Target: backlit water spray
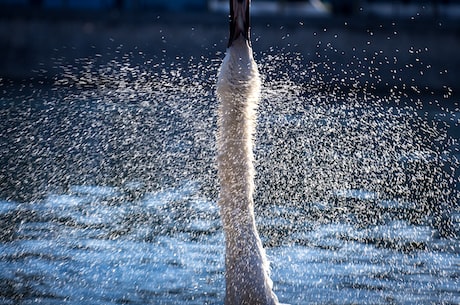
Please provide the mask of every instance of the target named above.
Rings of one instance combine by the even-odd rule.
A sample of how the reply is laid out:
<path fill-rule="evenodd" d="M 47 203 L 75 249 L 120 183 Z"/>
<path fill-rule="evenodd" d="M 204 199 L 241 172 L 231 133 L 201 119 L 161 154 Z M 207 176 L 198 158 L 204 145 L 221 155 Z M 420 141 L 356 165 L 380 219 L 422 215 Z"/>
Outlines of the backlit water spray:
<path fill-rule="evenodd" d="M 69 64 L 58 62 L 60 72 L 51 88 L 19 87 L 2 83 L 2 172 L 2 199 L 0 203 L 1 251 L 0 301 L 5 304 L 41 302 L 45 303 L 96 304 L 220 304 L 224 296 L 224 242 L 217 204 L 217 175 L 215 161 L 216 113 L 215 82 L 222 55 L 185 59 L 150 58 L 141 52 L 124 54 L 120 49 L 119 56 L 109 62 L 102 54 Z M 317 41 L 316 60 L 309 62 L 300 54 L 272 49 L 256 53 L 263 84 L 255 149 L 256 165 L 256 216 L 259 230 L 271 261 L 274 289 L 280 300 L 294 304 L 453 304 L 460 302 L 459 284 L 460 262 L 458 240 L 460 218 L 456 188 L 458 181 L 458 141 L 452 133 L 458 128 L 458 103 L 445 106 L 442 101 L 450 98 L 451 91 L 447 87 L 439 96 L 415 85 L 404 77 L 407 71 L 396 68 L 397 57 L 387 57 L 384 51 L 342 50 L 330 42 Z M 417 61 L 417 54 L 430 51 L 413 49 L 414 63 L 408 63 L 407 70 L 418 69 L 422 75 L 429 63 Z M 353 52 L 353 61 L 344 63 L 330 58 L 340 52 Z M 384 84 L 379 76 L 382 69 L 392 70 L 394 84 Z"/>

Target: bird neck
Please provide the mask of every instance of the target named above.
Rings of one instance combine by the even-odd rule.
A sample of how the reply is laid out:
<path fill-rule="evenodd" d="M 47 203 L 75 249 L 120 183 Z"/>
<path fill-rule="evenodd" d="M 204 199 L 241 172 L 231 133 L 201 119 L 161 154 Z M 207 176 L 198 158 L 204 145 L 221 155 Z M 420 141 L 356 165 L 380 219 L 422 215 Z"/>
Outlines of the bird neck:
<path fill-rule="evenodd" d="M 224 223 L 233 223 L 232 219 L 227 219 L 226 210 L 233 211 L 239 211 L 240 216 L 244 216 L 245 223 L 254 223 L 253 200 L 255 170 L 253 163 L 254 159 L 253 152 L 253 137 L 256 127 L 256 112 L 260 91 L 260 79 L 256 64 L 252 56 L 252 50 L 244 39 L 238 39 L 228 50 L 218 75 L 217 92 L 220 103 L 218 111 L 218 156 L 217 160 L 220 184 L 220 202 Z"/>
<path fill-rule="evenodd" d="M 277 304 L 277 299 L 272 290 L 272 283 L 270 278 L 268 261 L 256 228 L 253 197 L 255 172 L 253 162 L 253 137 L 256 126 L 256 110 L 260 92 L 260 79 L 256 64 L 252 56 L 252 51 L 249 45 L 242 40 L 234 42 L 227 52 L 218 75 L 217 92 L 220 103 L 218 113 L 218 136 L 217 143 L 218 155 L 217 159 L 220 190 L 219 205 L 224 228 L 226 243 L 226 295 L 225 304 L 257 304 L 272 305 Z"/>

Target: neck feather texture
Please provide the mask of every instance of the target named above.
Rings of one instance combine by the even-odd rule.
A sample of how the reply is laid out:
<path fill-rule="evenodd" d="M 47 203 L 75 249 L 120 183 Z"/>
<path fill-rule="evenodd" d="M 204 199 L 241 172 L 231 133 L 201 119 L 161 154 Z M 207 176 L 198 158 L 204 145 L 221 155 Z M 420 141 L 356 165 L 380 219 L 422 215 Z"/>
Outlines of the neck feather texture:
<path fill-rule="evenodd" d="M 218 74 L 217 95 L 220 102 L 218 124 L 218 170 L 220 185 L 220 192 L 219 203 L 226 241 L 226 305 L 247 304 L 253 304 L 267 305 L 278 304 L 277 299 L 272 290 L 272 282 L 269 276 L 269 265 L 255 225 L 253 195 L 254 189 L 253 140 L 256 124 L 256 111 L 260 93 L 260 79 L 256 64 L 253 58 L 252 50 L 244 39 L 237 39 L 228 50 Z"/>

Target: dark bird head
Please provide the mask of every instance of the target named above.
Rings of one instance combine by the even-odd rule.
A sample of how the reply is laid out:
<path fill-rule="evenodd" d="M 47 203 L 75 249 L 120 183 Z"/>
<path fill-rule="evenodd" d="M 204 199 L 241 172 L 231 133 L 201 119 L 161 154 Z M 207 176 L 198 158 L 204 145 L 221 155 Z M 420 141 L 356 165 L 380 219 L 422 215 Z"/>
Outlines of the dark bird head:
<path fill-rule="evenodd" d="M 250 23 L 249 9 L 250 5 L 250 0 L 230 0 L 230 33 L 228 47 L 230 47 L 235 40 L 242 36 L 248 43 L 250 45 L 249 33 Z"/>

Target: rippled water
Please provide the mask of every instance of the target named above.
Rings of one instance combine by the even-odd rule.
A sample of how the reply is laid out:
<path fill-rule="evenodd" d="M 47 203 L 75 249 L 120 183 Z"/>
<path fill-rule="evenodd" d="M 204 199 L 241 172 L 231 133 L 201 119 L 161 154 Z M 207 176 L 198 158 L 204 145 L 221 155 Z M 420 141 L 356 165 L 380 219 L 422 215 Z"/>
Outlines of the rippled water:
<path fill-rule="evenodd" d="M 174 64 L 146 62 L 144 68 L 130 65 L 128 56 L 107 65 L 93 60 L 79 68 L 65 66 L 52 88 L 1 84 L 1 135 L 0 268 L 0 303 L 5 304 L 126 304 L 221 304 L 224 296 L 224 240 L 216 202 L 215 119 L 214 79 L 219 60 L 199 59 L 200 63 Z M 258 227 L 271 262 L 275 290 L 281 301 L 293 304 L 460 304 L 460 212 L 458 202 L 458 104 L 452 98 L 390 92 L 377 93 L 373 83 L 360 82 L 358 75 L 336 77 L 315 64 L 303 66 L 290 56 L 289 69 L 299 73 L 283 72 L 286 57 L 265 56 L 260 64 L 264 82 L 256 143 L 256 211 Z"/>
<path fill-rule="evenodd" d="M 85 186 L 72 186 L 67 194 L 51 195 L 40 202 L 20 204 L 1 201 L 1 216 L 2 236 L 0 265 L 2 272 L 0 279 L 2 304 L 28 303 L 65 304 L 221 304 L 224 294 L 223 235 L 215 203 L 199 195 L 199 185 L 189 181 L 176 188 L 165 189 L 150 193 L 135 201 L 126 200 L 126 193 L 137 186 L 130 185 L 125 189 L 109 187 Z M 294 304 L 455 304 L 459 302 L 460 260 L 458 238 L 443 238 L 428 222 L 413 224 L 406 220 L 389 220 L 377 225 L 361 226 L 357 223 L 346 223 L 339 221 L 320 223 L 305 220 L 313 211 L 317 214 L 321 206 L 313 206 L 309 209 L 280 206 L 269 206 L 258 220 L 267 244 L 274 243 L 268 249 L 276 291 L 280 298 Z M 389 213 L 409 206 L 396 202 L 378 202 L 382 209 Z M 449 215 L 452 227 L 458 233 L 460 221 L 460 212 Z M 296 222 L 287 221 L 296 218 Z"/>

